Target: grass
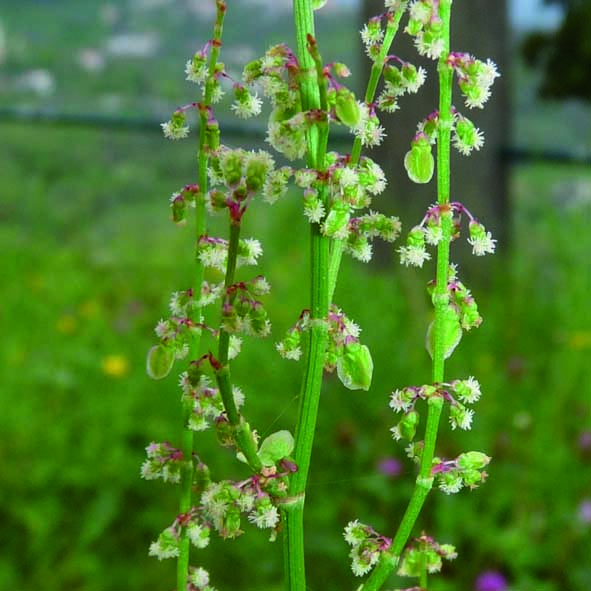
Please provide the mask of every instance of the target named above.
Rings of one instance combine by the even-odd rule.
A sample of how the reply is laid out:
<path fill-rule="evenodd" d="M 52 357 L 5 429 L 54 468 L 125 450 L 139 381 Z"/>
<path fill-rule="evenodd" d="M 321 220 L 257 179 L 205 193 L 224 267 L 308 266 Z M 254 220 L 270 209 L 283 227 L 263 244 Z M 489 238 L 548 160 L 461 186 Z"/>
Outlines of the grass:
<path fill-rule="evenodd" d="M 0 344 L 2 401 L 0 455 L 3 460 L 0 519 L 4 527 L 0 565 L 0 588 L 96 591 L 166 587 L 172 579 L 172 565 L 147 558 L 147 546 L 176 514 L 175 488 L 139 480 L 143 449 L 151 440 L 176 440 L 179 420 L 178 393 L 174 376 L 161 383 L 150 382 L 144 374 L 145 353 L 153 341 L 152 327 L 165 309 L 169 292 L 185 286 L 190 273 L 191 231 L 174 227 L 167 218 L 167 195 L 193 177 L 193 163 L 185 145 L 167 144 L 158 136 L 2 125 L 4 157 L 0 167 L 0 247 L 3 252 L 0 319 L 6 336 Z M 483 449 L 493 454 L 490 481 L 477 493 L 433 497 L 420 525 L 459 547 L 460 559 L 432 589 L 469 588 L 477 573 L 486 568 L 501 568 L 519 591 L 584 590 L 591 577 L 584 554 L 590 527 L 577 520 L 578 505 L 591 494 L 583 476 L 590 458 L 576 446 L 579 434 L 590 426 L 588 354 L 591 342 L 586 254 L 591 248 L 586 226 L 590 203 L 571 198 L 591 183 L 589 170 L 538 165 L 513 171 L 513 245 L 501 256 L 472 262 L 487 266 L 487 284 L 471 285 L 486 321 L 480 330 L 465 337 L 450 365 L 449 376 L 478 375 L 485 391 L 471 434 L 444 432 L 439 452 L 450 457 L 466 449 Z M 422 344 L 430 313 L 422 275 L 394 264 L 382 269 L 346 261 L 336 300 L 363 328 L 377 367 L 371 393 L 346 392 L 332 376 L 327 379 L 310 482 L 308 520 L 311 588 L 338 589 L 353 587 L 340 531 L 348 519 L 371 520 L 380 531 L 391 532 L 408 497 L 412 469 L 399 446 L 388 437 L 394 419 L 387 407 L 388 393 L 395 387 L 427 380 L 430 365 Z M 306 228 L 295 194 L 271 208 L 259 203 L 244 234 L 260 237 L 265 247 L 263 269 L 274 287 L 269 307 L 276 340 L 305 306 Z M 262 433 L 293 426 L 300 367 L 277 358 L 270 341 L 248 343 L 233 372 L 247 395 L 247 414 Z M 267 545 L 264 534 L 249 530 L 244 538 L 229 544 L 214 543 L 202 555 L 220 588 L 270 591 L 280 580 L 280 547 Z M 207 435 L 198 438 L 198 450 L 219 477 L 236 476 L 231 458 Z M 406 478 L 391 479 L 377 471 L 378 460 L 392 456 L 403 462 Z M 253 556 L 265 558 L 254 569 Z"/>

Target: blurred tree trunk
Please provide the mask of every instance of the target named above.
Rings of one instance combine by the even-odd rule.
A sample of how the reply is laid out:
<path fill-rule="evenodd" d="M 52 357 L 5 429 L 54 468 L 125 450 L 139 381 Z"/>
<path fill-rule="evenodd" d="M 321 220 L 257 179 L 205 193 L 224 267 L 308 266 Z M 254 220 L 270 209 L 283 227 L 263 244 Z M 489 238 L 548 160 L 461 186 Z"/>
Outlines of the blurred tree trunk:
<path fill-rule="evenodd" d="M 509 227 L 508 178 L 507 164 L 502 155 L 502 148 L 507 145 L 509 134 L 508 57 L 509 53 L 506 0 L 460 0 L 453 4 L 451 42 L 452 50 L 469 53 L 483 60 L 490 58 L 497 64 L 502 75 L 492 87 L 492 97 L 482 110 L 465 107 L 454 81 L 454 105 L 485 133 L 485 146 L 467 158 L 452 148 L 452 176 L 451 199 L 465 204 L 475 216 L 491 230 L 501 245 L 506 246 Z M 400 110 L 391 115 L 379 114 L 389 134 L 382 145 L 369 154 L 378 161 L 388 176 L 389 187 L 380 201 L 380 207 L 389 212 L 399 214 L 406 230 L 420 221 L 428 205 L 436 201 L 436 187 L 435 178 L 427 185 L 416 185 L 409 180 L 403 165 L 404 156 L 416 131 L 417 123 L 437 108 L 438 99 L 436 62 L 420 57 L 413 46 L 411 37 L 402 31 L 407 22 L 403 17 L 403 25 L 395 39 L 391 52 L 416 65 L 423 65 L 428 71 L 427 83 L 417 94 L 404 96 L 400 101 Z M 363 0 L 360 28 L 370 17 L 384 12 L 384 0 Z M 462 260 L 466 249 L 458 244 L 454 249 Z M 362 56 L 363 71 L 369 73 L 369 60 Z"/>

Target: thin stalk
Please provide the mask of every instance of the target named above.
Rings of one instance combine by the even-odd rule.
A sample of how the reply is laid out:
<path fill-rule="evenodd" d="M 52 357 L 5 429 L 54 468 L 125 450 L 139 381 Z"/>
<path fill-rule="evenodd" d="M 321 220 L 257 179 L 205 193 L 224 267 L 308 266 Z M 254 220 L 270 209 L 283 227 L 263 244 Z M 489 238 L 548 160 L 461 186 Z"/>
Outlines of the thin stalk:
<path fill-rule="evenodd" d="M 237 445 L 245 457 L 249 465 L 254 472 L 259 472 L 263 466 L 257 455 L 257 448 L 256 443 L 248 425 L 241 416 L 236 406 L 234 398 L 229 365 L 229 344 L 230 334 L 222 328 L 219 335 L 215 374 L 218 387 L 228 420 L 232 428 Z M 231 221 L 226 271 L 224 284 L 225 290 L 234 284 L 239 244 L 239 240 L 241 227 L 240 222 Z"/>
<path fill-rule="evenodd" d="M 434 397 L 429 400 L 427 421 L 419 474 L 408 506 L 390 548 L 382 554 L 378 563 L 365 583 L 361 587 L 362 591 L 378 591 L 385 582 L 398 563 L 433 483 L 431 472 L 443 402 L 442 397 Z M 450 187 L 450 140 L 452 117 L 451 109 L 452 87 L 452 71 L 446 62 L 449 51 L 449 43 L 451 0 L 440 0 L 439 12 L 443 25 L 444 50 L 439 62 L 439 128 L 437 146 L 437 186 L 438 204 L 444 206 L 449 203 Z M 434 345 L 432 365 L 433 383 L 444 382 L 444 375 L 446 346 L 443 328 L 444 316 L 449 300 L 447 289 L 449 266 L 449 253 L 452 231 L 452 219 L 444 215 L 442 219 L 443 236 L 438 245 L 437 254 L 436 286 L 433 299 L 435 310 L 434 333 Z"/>
<path fill-rule="evenodd" d="M 328 313 L 328 275 L 329 239 L 322 235 L 320 224 L 311 224 L 311 325 L 305 363 L 306 367 L 302 383 L 295 439 L 294 458 L 299 470 L 291 476 L 289 500 L 283 506 L 284 528 L 285 575 L 286 587 L 289 591 L 306 591 L 303 524 L 304 498 L 317 418 L 327 338 L 326 320 Z M 311 0 L 294 0 L 294 14 L 299 63 L 302 69 L 300 97 L 303 112 L 314 110 L 327 111 L 325 82 L 314 42 L 314 20 Z M 324 170 L 328 130 L 328 122 L 323 120 L 311 127 L 308 133 L 308 167 L 318 170 Z M 326 206 L 327 199 L 326 185 L 321 184 L 318 188 L 319 197 Z"/>
<path fill-rule="evenodd" d="M 195 235 L 196 245 L 200 236 L 204 235 L 206 231 L 206 220 L 205 197 L 207 190 L 207 168 L 209 155 L 206 146 L 206 134 L 207 118 L 206 109 L 201 109 L 200 117 L 199 140 L 197 170 L 199 193 L 196 197 L 195 218 Z M 179 510 L 181 514 L 187 513 L 192 507 L 192 489 L 194 473 L 193 462 L 194 433 L 187 427 L 191 409 L 183 407 L 183 428 L 181 438 L 181 447 L 185 461 L 182 469 L 180 486 L 181 492 Z M 218 2 L 216 21 L 214 27 L 214 41 L 208 64 L 208 76 L 203 104 L 207 107 L 211 105 L 212 87 L 212 81 L 218 60 L 226 6 L 224 2 Z M 190 557 L 190 541 L 184 527 L 180 531 L 179 550 L 179 555 L 177 559 L 177 591 L 187 591 Z M 204 269 L 198 257 L 195 257 L 195 263 L 193 285 L 194 298 L 199 301 L 204 275 Z M 199 356 L 201 341 L 200 334 L 195 334 L 191 343 L 191 360 Z M 192 320 L 200 322 L 201 310 L 198 306 L 193 309 Z"/>
<path fill-rule="evenodd" d="M 390 17 L 387 24 L 381 49 L 378 58 L 373 62 L 364 100 L 366 104 L 370 104 L 374 102 L 375 96 L 385 63 L 386 58 L 389 54 L 392 43 L 399 27 L 400 20 L 403 14 L 404 10 L 399 10 Z M 344 244 L 343 240 L 333 240 L 331 244 L 331 248 L 329 264 L 329 302 L 333 301 L 334 293 L 336 288 Z M 362 144 L 360 138 L 356 135 L 351 152 L 351 166 L 357 165 L 361 155 Z"/>

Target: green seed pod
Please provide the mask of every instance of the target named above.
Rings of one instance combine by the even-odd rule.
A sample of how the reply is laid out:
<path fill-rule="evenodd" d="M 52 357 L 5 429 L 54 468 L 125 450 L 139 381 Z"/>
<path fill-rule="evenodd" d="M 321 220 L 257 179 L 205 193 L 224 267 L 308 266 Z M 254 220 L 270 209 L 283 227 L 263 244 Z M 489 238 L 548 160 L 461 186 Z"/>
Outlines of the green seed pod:
<path fill-rule="evenodd" d="M 149 350 L 147 358 L 147 374 L 153 379 L 157 380 L 165 378 L 170 372 L 174 363 L 175 357 L 175 353 L 174 349 L 160 344 L 154 346 Z"/>
<path fill-rule="evenodd" d="M 464 471 L 462 475 L 465 485 L 469 487 L 473 488 L 477 486 L 482 482 L 483 478 L 483 474 L 476 469 Z"/>
<path fill-rule="evenodd" d="M 349 89 L 342 87 L 337 91 L 335 101 L 335 108 L 336 114 L 340 121 L 349 127 L 354 127 L 359 123 L 360 117 L 360 110 L 354 94 Z"/>
<path fill-rule="evenodd" d="M 411 181 L 420 184 L 424 184 L 429 182 L 433 176 L 434 168 L 434 160 L 429 142 L 425 137 L 420 137 L 412 143 L 411 150 L 406 155 L 404 161 L 404 166 Z"/>
<path fill-rule="evenodd" d="M 454 307 L 448 306 L 442 314 L 442 320 L 440 329 L 443 333 L 444 353 L 444 359 L 450 357 L 462 338 L 462 329 L 458 313 Z M 426 337 L 426 347 L 431 357 L 433 356 L 435 345 L 435 320 L 429 326 Z"/>
<path fill-rule="evenodd" d="M 396 87 L 400 87 L 402 84 L 402 76 L 400 70 L 396 67 L 392 65 L 385 65 L 383 72 L 383 76 L 385 81 Z"/>
<path fill-rule="evenodd" d="M 205 132 L 205 143 L 207 150 L 211 152 L 219 150 L 220 142 L 220 130 L 219 125 L 217 121 L 212 121 L 207 124 Z"/>
<path fill-rule="evenodd" d="M 323 230 L 327 236 L 342 239 L 346 237 L 350 217 L 348 205 L 341 202 L 336 202 L 330 211 L 324 223 Z"/>
<path fill-rule="evenodd" d="M 246 185 L 249 191 L 258 192 L 264 185 L 270 167 L 268 161 L 262 158 L 253 157 L 248 160 L 246 168 Z"/>
<path fill-rule="evenodd" d="M 346 388 L 353 390 L 360 389 L 367 391 L 370 387 L 372 378 L 373 368 L 373 361 L 368 347 L 359 343 L 351 343 L 343 346 L 343 348 L 339 351 L 336 364 L 338 377 Z"/>
<path fill-rule="evenodd" d="M 489 464 L 491 458 L 484 453 L 475 451 L 472 451 L 461 454 L 457 459 L 457 466 L 463 470 L 479 470 L 483 468 Z"/>
<path fill-rule="evenodd" d="M 186 209 L 186 203 L 184 198 L 180 194 L 171 201 L 172 219 L 177 224 L 181 223 L 185 221 Z"/>
<path fill-rule="evenodd" d="M 244 154 L 239 150 L 230 150 L 221 157 L 221 166 L 225 182 L 230 187 L 238 184 L 242 178 L 243 172 L 243 164 Z"/>
<path fill-rule="evenodd" d="M 416 410 L 412 410 L 403 417 L 399 423 L 399 427 L 400 433 L 404 438 L 410 441 L 414 439 L 419 422 L 419 414 Z"/>
<path fill-rule="evenodd" d="M 281 430 L 266 437 L 261 444 L 257 454 L 263 466 L 272 466 L 282 459 L 290 456 L 294 448 L 294 439 L 290 432 L 286 430 Z"/>

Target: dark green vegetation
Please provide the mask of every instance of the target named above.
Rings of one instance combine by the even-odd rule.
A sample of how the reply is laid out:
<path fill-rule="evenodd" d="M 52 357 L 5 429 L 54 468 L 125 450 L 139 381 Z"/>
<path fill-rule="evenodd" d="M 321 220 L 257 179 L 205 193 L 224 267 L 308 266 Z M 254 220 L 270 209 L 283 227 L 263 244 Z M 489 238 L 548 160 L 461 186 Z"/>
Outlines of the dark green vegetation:
<path fill-rule="evenodd" d="M 166 309 L 169 292 L 189 286 L 192 245 L 190 228 L 176 228 L 168 219 L 168 195 L 194 178 L 193 139 L 175 144 L 153 135 L 2 124 L 0 170 L 0 399 L 0 590 L 89 591 L 136 591 L 172 588 L 174 565 L 147 557 L 148 545 L 175 516 L 178 495 L 174 486 L 139 480 L 139 470 L 149 441 L 178 441 L 180 392 L 173 377 L 156 384 L 145 376 L 145 354 L 154 341 L 152 328 Z M 451 457 L 470 448 L 491 453 L 490 479 L 481 489 L 448 497 L 436 492 L 429 500 L 420 526 L 444 543 L 456 543 L 460 556 L 433 585 L 433 591 L 472 590 L 475 576 L 486 568 L 503 571 L 515 591 L 584 591 L 591 586 L 589 559 L 591 524 L 579 518 L 581 502 L 591 499 L 591 449 L 579 446 L 580 434 L 591 431 L 591 369 L 590 254 L 591 172 L 582 168 L 537 166 L 514 168 L 511 182 L 513 242 L 502 255 L 471 260 L 461 272 L 472 289 L 485 319 L 481 328 L 464 338 L 450 364 L 449 376 L 477 375 L 484 387 L 471 433 L 443 432 L 439 453 Z M 361 325 L 375 360 L 374 385 L 369 393 L 350 392 L 329 376 L 326 381 L 308 493 L 309 582 L 311 591 L 354 589 L 341 529 L 355 516 L 391 535 L 411 491 L 413 468 L 388 433 L 395 420 L 386 403 L 392 388 L 428 381 L 431 366 L 423 344 L 431 310 L 424 287 L 433 269 L 421 273 L 398 266 L 368 267 L 346 260 L 335 301 Z M 306 305 L 307 229 L 296 194 L 273 206 L 255 204 L 244 234 L 259 237 L 265 249 L 262 269 L 274 288 L 268 300 L 274 339 L 247 342 L 233 372 L 247 396 L 246 413 L 262 434 L 293 426 L 301 366 L 280 359 L 272 346 Z M 264 533 L 247 526 L 245 537 L 194 552 L 195 562 L 212 567 L 212 583 L 221 591 L 273 591 L 280 588 L 281 547 L 269 544 Z M 68 46 L 56 37 L 76 16 L 67 2 L 21 2 L 2 8 L 8 38 L 29 26 L 42 40 L 33 44 L 46 67 L 67 69 Z M 180 46 L 170 40 L 169 50 L 158 52 L 175 67 L 144 74 L 159 105 L 174 106 L 185 89 L 179 81 L 182 66 L 193 45 Z M 235 477 L 241 468 L 209 433 L 198 435 L 198 450 L 217 478 Z M 99 85 L 127 97 L 114 112 L 152 112 L 155 106 L 137 102 L 138 85 L 127 84 L 129 61 L 110 82 Z M 77 74 L 67 91 L 69 108 L 84 108 L 95 95 L 90 79 Z M 403 475 L 394 479 L 379 472 L 379 461 L 392 456 L 404 463 Z M 27 64 L 15 62 L 12 54 L 2 75 L 12 76 Z M 2 104 L 26 103 L 24 95 L 6 94 Z M 88 29 L 83 44 L 98 43 L 99 32 Z M 59 11 L 60 29 L 48 16 L 50 7 Z M 405 230 L 415 222 L 402 216 Z M 433 197 L 427 187 L 425 205 Z"/>

